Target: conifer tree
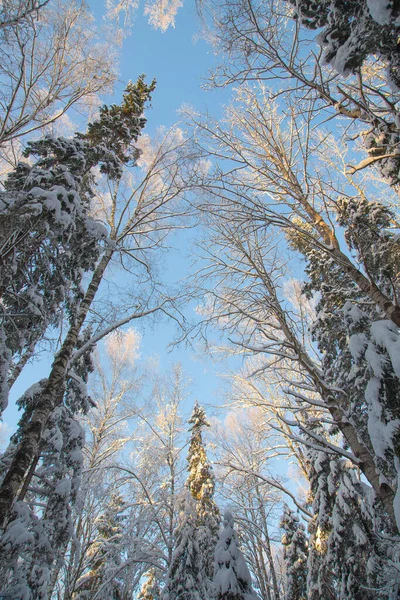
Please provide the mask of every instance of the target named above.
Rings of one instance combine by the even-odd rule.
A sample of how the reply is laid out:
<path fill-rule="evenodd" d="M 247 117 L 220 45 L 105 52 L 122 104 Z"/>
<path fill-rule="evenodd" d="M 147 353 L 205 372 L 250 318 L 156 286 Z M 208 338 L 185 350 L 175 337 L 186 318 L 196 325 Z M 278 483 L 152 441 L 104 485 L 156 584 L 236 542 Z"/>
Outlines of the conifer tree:
<path fill-rule="evenodd" d="M 118 145 L 118 136 L 110 135 L 108 113 L 104 106 L 100 111 L 100 117 L 85 135 L 78 135 L 72 140 L 46 138 L 30 145 L 43 160 L 32 168 L 22 165 L 9 177 L 10 197 L 24 198 L 25 188 L 35 201 L 39 218 L 34 223 L 40 223 L 43 206 L 54 212 L 56 220 L 68 231 L 67 240 L 76 235 L 73 252 L 77 262 L 74 267 L 81 278 L 85 268 L 95 270 L 85 295 L 80 286 L 70 311 L 70 328 L 53 363 L 49 378 L 32 387 L 23 397 L 20 403 L 24 410 L 17 432 L 3 462 L 0 496 L 0 514 L 5 531 L 1 546 L 3 574 L 2 588 L 27 597 L 46 598 L 46 588 L 49 584 L 49 573 L 72 532 L 69 523 L 70 505 L 76 493 L 81 465 L 79 444 L 80 428 L 76 420 L 78 413 L 86 411 L 89 405 L 84 384 L 90 361 L 84 351 L 71 370 L 70 361 L 73 353 L 86 341 L 82 334 L 84 322 L 105 270 L 113 255 L 115 247 L 106 243 L 101 259 L 94 265 L 99 253 L 99 228 L 104 238 L 104 229 L 88 218 L 82 206 L 89 208 L 93 184 L 91 168 L 97 164 L 110 179 L 120 180 L 124 163 L 135 160 L 137 153 L 133 148 L 144 124 L 143 111 L 145 102 L 154 86 L 146 86 L 141 78 L 136 86 L 131 86 L 124 96 L 123 105 L 118 124 L 122 129 L 122 140 Z M 30 557 L 40 557 L 29 571 L 29 578 L 39 564 L 41 572 L 37 577 L 43 596 L 27 583 L 25 568 L 21 579 L 13 565 L 14 556 L 22 549 L 18 545 L 21 540 Z M 74 223 L 80 217 L 84 226 L 94 235 L 96 253 L 88 258 L 81 229 Z M 48 237 L 44 221 L 39 237 L 41 246 L 54 247 L 52 228 Z M 16 239 L 25 257 L 27 240 L 23 236 Z M 61 278 L 63 290 L 71 286 L 67 276 Z M 105 133 L 103 141 L 90 133 L 94 130 Z M 30 486 L 34 478 L 45 482 L 45 486 Z M 14 534 L 19 528 L 25 534 L 17 539 Z M 63 256 L 64 251 L 56 247 L 54 254 Z M 57 452 L 63 457 L 61 461 L 53 460 Z M 46 538 L 46 528 L 55 532 Z M 46 509 L 40 501 L 44 493 Z M 46 291 L 52 298 L 52 290 L 45 286 Z M 46 551 L 40 552 L 45 543 Z M 6 375 L 3 367 L 0 375 Z M 40 505 L 40 510 L 31 508 Z M 56 308 L 60 305 L 57 297 Z M 24 503 L 29 500 L 29 507 Z"/>
<path fill-rule="evenodd" d="M 121 541 L 123 534 L 123 524 L 124 518 L 123 513 L 125 504 L 120 494 L 113 494 L 105 511 L 99 518 L 97 524 L 97 537 L 91 549 L 92 562 L 91 567 L 78 584 L 78 598 L 92 597 L 95 593 L 99 599 L 110 600 L 123 600 L 123 582 L 118 578 L 119 570 L 122 561 L 121 554 Z"/>
<path fill-rule="evenodd" d="M 191 435 L 188 454 L 188 469 L 189 473 L 187 485 L 192 496 L 196 502 L 197 521 L 196 534 L 203 563 L 203 573 L 210 582 L 213 577 L 213 559 L 215 547 L 218 537 L 220 518 L 219 510 L 214 500 L 215 478 L 206 454 L 205 447 L 202 436 L 203 429 L 210 426 L 204 410 L 196 401 L 192 414 L 189 420 Z"/>
<path fill-rule="evenodd" d="M 72 326 L 83 295 L 81 284 L 85 272 L 94 270 L 102 249 L 101 241 L 106 238 L 107 230 L 90 216 L 91 201 L 94 195 L 94 181 L 92 170 L 96 166 L 111 179 L 120 179 L 124 164 L 134 164 L 139 153 L 134 144 L 145 124 L 143 109 L 155 86 L 155 81 L 147 86 L 142 75 L 135 84 L 130 82 L 125 91 L 121 105 L 103 106 L 98 119 L 89 125 L 86 134 L 77 133 L 72 139 L 47 137 L 34 142 L 29 142 L 23 156 L 34 160 L 33 164 L 21 161 L 5 182 L 5 191 L 0 193 L 0 296 L 2 304 L 2 319 L 0 325 L 0 340 L 4 345 L 0 354 L 0 414 L 6 406 L 8 399 L 8 381 L 13 382 L 34 352 L 36 344 L 41 340 L 49 326 L 58 326 L 64 315 Z"/>
<path fill-rule="evenodd" d="M 399 339 L 398 328 L 388 320 L 367 296 L 363 295 L 342 267 L 331 260 L 327 260 L 325 254 L 304 239 L 294 239 L 294 246 L 306 256 L 307 262 L 306 271 L 310 279 L 303 288 L 309 298 L 318 293 L 317 316 L 312 328 L 312 332 L 322 354 L 322 364 L 325 380 L 337 389 L 337 399 L 357 433 L 358 438 L 374 458 L 377 476 L 383 477 L 381 487 L 386 509 L 395 522 L 394 494 L 399 484 L 400 430 L 399 426 L 400 412 L 397 400 L 400 389 L 400 367 L 396 358 Z M 337 204 L 337 222 L 344 230 L 349 249 L 353 252 L 375 285 L 394 298 L 398 296 L 400 284 L 397 265 L 400 258 L 400 246 L 398 238 L 390 230 L 395 217 L 386 206 L 361 198 L 341 198 Z"/>
<path fill-rule="evenodd" d="M 210 600 L 207 582 L 204 576 L 203 563 L 197 537 L 197 519 L 196 502 L 186 490 L 181 499 L 178 509 L 177 524 L 174 533 L 174 539 L 175 545 L 167 576 L 166 584 L 162 594 L 162 600 Z"/>
<path fill-rule="evenodd" d="M 156 578 L 156 572 L 154 568 L 151 568 L 146 574 L 146 580 L 143 584 L 139 593 L 138 600 L 160 600 L 161 596 L 161 592 L 160 587 Z"/>
<path fill-rule="evenodd" d="M 307 600 L 316 600 L 334 595 L 338 600 L 346 600 L 362 598 L 370 600 L 390 597 L 397 585 L 397 575 L 392 569 L 388 558 L 398 551 L 398 544 L 393 543 L 394 539 L 387 529 L 387 520 L 380 507 L 371 488 L 359 481 L 355 469 L 349 461 L 328 454 L 322 449 L 318 449 L 310 444 L 306 449 L 310 490 L 310 502 L 314 515 L 309 525 L 309 540 L 307 594 Z"/>
<path fill-rule="evenodd" d="M 187 459 L 189 473 L 187 483 L 188 492 L 183 496 L 179 510 L 178 522 L 174 533 L 175 545 L 166 585 L 163 591 L 163 600 L 210 600 L 214 597 L 213 580 L 213 562 L 215 546 L 218 538 L 219 518 L 219 511 L 213 498 L 215 485 L 215 480 L 210 463 L 208 461 L 202 436 L 203 428 L 209 426 L 204 409 L 196 402 L 189 422 L 191 434 Z"/>
<path fill-rule="evenodd" d="M 282 539 L 282 543 L 284 547 L 284 558 L 286 571 L 285 600 L 307 600 L 307 567 L 308 545 L 304 527 L 295 514 L 286 504 L 280 525 L 284 532 Z"/>
<path fill-rule="evenodd" d="M 232 514 L 226 509 L 224 516 L 223 528 L 220 533 L 215 552 L 214 575 L 214 583 L 216 596 L 216 600 L 256 600 L 258 597 L 252 588 L 251 581 L 251 576 L 244 557 L 238 546 L 238 542 L 236 533 L 234 529 L 234 520 Z"/>
<path fill-rule="evenodd" d="M 47 189 L 48 181 L 57 183 L 66 180 L 66 185 L 72 185 L 73 180 L 68 172 L 74 169 L 78 170 L 77 179 L 87 192 L 88 196 L 87 201 L 91 197 L 90 186 L 91 178 L 89 166 L 100 164 L 103 171 L 111 178 L 119 179 L 122 174 L 123 163 L 133 159 L 135 152 L 132 148 L 139 135 L 144 124 L 143 113 L 145 103 L 155 85 L 146 86 L 140 77 L 137 86 L 133 86 L 124 96 L 122 112 L 119 125 L 123 128 L 123 141 L 119 145 L 109 131 L 110 123 L 105 106 L 101 109 L 99 120 L 94 123 L 88 134 L 76 136 L 73 140 L 55 140 L 47 138 L 34 143 L 37 152 L 42 152 L 47 170 L 37 168 L 37 176 L 35 180 L 34 195 L 40 208 L 40 198 L 44 204 L 51 199 L 55 204 L 54 210 L 61 220 L 69 223 L 73 217 L 67 210 L 65 215 L 57 205 L 56 196 L 60 193 L 75 205 L 79 201 L 81 188 L 69 192 L 57 185 Z M 79 285 L 79 298 L 71 312 L 71 326 L 55 359 L 47 382 L 43 386 L 40 400 L 36 404 L 32 412 L 28 423 L 22 421 L 18 432 L 19 442 L 13 459 L 1 485 L 0 493 L 1 515 L 3 520 L 9 517 L 11 505 L 31 466 L 36 457 L 46 421 L 54 407 L 62 403 L 67 377 L 68 366 L 73 353 L 77 347 L 83 326 L 91 304 L 102 280 L 105 271 L 115 251 L 115 245 L 108 244 L 96 266 L 90 283 L 84 296 Z M 86 259 L 81 250 L 83 241 L 78 245 L 77 239 L 75 252 L 82 262 Z M 24 187 L 30 183 L 30 169 L 24 171 L 22 180 Z M 90 133 L 93 128 L 99 136 L 99 131 L 103 131 L 105 142 L 98 142 L 98 138 Z M 130 144 L 125 143 L 128 132 L 131 137 Z M 70 169 L 65 169 L 65 160 L 72 165 Z M 21 179 L 16 171 L 11 179 Z M 43 178 L 43 190 L 40 186 L 39 178 Z M 52 235 L 48 242 L 52 246 Z M 90 228 L 97 229 L 93 223 Z M 110 148 L 106 143 L 108 139 L 110 143 Z M 68 280 L 62 282 L 67 286 Z M 55 174 L 53 178 L 53 165 Z M 90 268 L 95 266 L 92 262 Z"/>
<path fill-rule="evenodd" d="M 387 2 L 354 0 L 343 2 L 339 2 L 332 0 L 324 0 L 320 3 L 313 0 L 289 0 L 295 7 L 295 17 L 300 19 L 301 23 L 311 29 L 323 28 L 318 38 L 324 50 L 324 61 L 330 64 L 343 75 L 356 72 L 370 54 L 376 54 L 383 58 L 387 65 L 390 77 L 395 86 L 400 88 L 400 63 L 398 47 L 400 8 L 398 2 L 388 0 Z"/>

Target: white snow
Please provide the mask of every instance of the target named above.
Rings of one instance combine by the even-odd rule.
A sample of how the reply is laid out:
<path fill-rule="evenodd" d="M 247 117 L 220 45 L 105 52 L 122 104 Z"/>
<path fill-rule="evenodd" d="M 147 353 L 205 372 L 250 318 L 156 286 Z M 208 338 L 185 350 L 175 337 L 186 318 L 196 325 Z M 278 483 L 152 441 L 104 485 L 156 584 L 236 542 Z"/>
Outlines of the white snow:
<path fill-rule="evenodd" d="M 371 16 L 375 21 L 381 25 L 386 25 L 390 24 L 392 12 L 388 0 L 367 0 L 367 5 Z"/>

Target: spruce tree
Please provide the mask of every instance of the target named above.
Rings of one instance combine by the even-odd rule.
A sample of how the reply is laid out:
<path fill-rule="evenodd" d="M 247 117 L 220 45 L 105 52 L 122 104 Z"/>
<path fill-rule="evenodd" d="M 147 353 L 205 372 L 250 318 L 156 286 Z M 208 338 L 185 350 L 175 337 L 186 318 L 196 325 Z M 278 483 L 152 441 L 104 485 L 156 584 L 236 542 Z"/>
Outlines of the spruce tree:
<path fill-rule="evenodd" d="M 133 162 L 137 154 L 133 147 L 144 124 L 143 113 L 144 105 L 154 85 L 148 86 L 140 79 L 137 86 L 131 86 L 125 94 L 118 125 L 123 128 L 121 144 L 111 133 L 108 126 L 114 122 L 106 117 L 108 113 L 104 106 L 100 113 L 100 118 L 89 129 L 87 134 L 75 136 L 72 140 L 48 138 L 32 143 L 30 147 L 41 158 L 33 167 L 21 165 L 8 179 L 8 199 L 25 199 L 26 192 L 37 213 L 33 223 L 40 227 L 39 243 L 63 258 L 66 251 L 56 246 L 60 236 L 54 234 L 54 226 L 46 230 L 46 219 L 41 221 L 42 214 L 52 213 L 62 232 L 66 229 L 69 243 L 74 237 L 74 245 L 67 251 L 73 255 L 72 265 L 81 278 L 85 269 L 94 270 L 90 284 L 84 296 L 78 279 L 76 294 L 70 307 L 70 328 L 53 363 L 49 378 L 32 387 L 23 397 L 20 403 L 24 410 L 12 445 L 7 451 L 1 472 L 0 517 L 5 529 L 1 547 L 3 572 L 2 583 L 3 589 L 31 598 L 41 598 L 27 582 L 25 575 L 20 579 L 13 562 L 15 555 L 24 547 L 28 555 L 38 558 L 41 571 L 37 578 L 44 599 L 49 581 L 49 573 L 72 532 L 69 523 L 70 506 L 79 483 L 77 460 L 80 450 L 73 447 L 79 440 L 77 420 L 79 413 L 87 410 L 89 403 L 84 387 L 85 370 L 90 366 L 90 360 L 84 354 L 71 370 L 70 360 L 74 351 L 84 343 L 83 326 L 91 304 L 116 246 L 106 243 L 101 259 L 95 263 L 99 256 L 99 239 L 104 238 L 104 229 L 88 217 L 94 182 L 91 170 L 97 164 L 109 178 L 120 179 L 124 163 Z M 92 233 L 94 249 L 92 254 L 85 250 L 84 227 Z M 17 245 L 24 257 L 28 251 L 26 236 L 16 237 Z M 61 273 L 62 284 L 60 293 L 75 285 L 75 280 L 70 283 L 68 274 Z M 53 289 L 43 286 L 52 299 L 55 294 L 55 313 L 60 305 L 57 289 Z M 36 477 L 45 482 L 46 486 L 31 486 Z M 102 141 L 90 133 L 93 129 L 104 134 Z M 54 423 L 58 434 L 48 437 Z M 12 533 L 19 529 L 25 533 L 18 538 Z M 46 537 L 46 530 L 57 532 L 60 524 L 60 532 Z M 62 461 L 53 460 L 57 452 L 63 456 Z M 30 575 L 34 574 L 36 566 L 35 562 L 29 570 Z M 4 364 L 0 376 L 7 376 Z M 15 260 L 14 248 L 8 259 Z M 44 334 L 42 328 L 34 343 Z M 8 359 L 10 354 L 2 353 L 0 357 Z M 23 285 L 23 276 L 15 285 Z M 45 495 L 45 509 L 40 501 Z M 56 268 L 56 264 L 48 269 L 50 273 Z M 40 552 L 46 542 L 46 552 Z M 3 327 L 3 338 L 8 336 Z M 44 268 L 44 281 L 48 277 Z M 39 268 L 38 279 L 42 282 Z M 40 263 L 33 260 L 35 267 Z M 80 218 L 82 227 L 78 227 Z"/>
<path fill-rule="evenodd" d="M 165 586 L 162 595 L 162 600 L 210 600 L 207 582 L 204 576 L 203 567 L 203 560 L 201 555 L 197 537 L 197 519 L 196 503 L 190 494 L 186 490 L 182 496 L 178 508 L 177 523 L 174 532 L 174 548 Z"/>
<path fill-rule="evenodd" d="M 355 467 L 347 460 L 327 454 L 323 449 L 319 449 L 310 444 L 306 450 L 310 496 L 309 500 L 314 516 L 309 524 L 309 546 L 308 561 L 307 600 L 314 600 L 333 596 L 339 600 L 357 600 L 362 598 L 368 600 L 387 598 L 397 586 L 396 582 L 397 576 L 390 563 L 399 546 L 390 536 L 385 517 L 372 490 L 358 479 Z"/>
<path fill-rule="evenodd" d="M 189 473 L 187 483 L 188 490 L 183 497 L 180 505 L 177 525 L 174 534 L 175 539 L 172 560 L 168 573 L 166 585 L 163 591 L 163 600 L 210 600 L 214 597 L 213 580 L 213 562 L 215 546 L 217 541 L 220 516 L 213 497 L 215 485 L 215 480 L 210 463 L 208 461 L 202 436 L 203 428 L 209 426 L 204 409 L 196 402 L 189 422 L 191 434 L 187 459 Z"/>
<path fill-rule="evenodd" d="M 99 600 L 123 600 L 123 582 L 119 577 L 120 568 L 122 561 L 122 553 L 121 544 L 124 532 L 124 514 L 125 502 L 119 494 L 113 494 L 104 512 L 99 518 L 97 524 L 97 536 L 91 548 L 92 563 L 89 570 L 78 584 L 78 598 L 93 597 L 96 593 Z"/>
<path fill-rule="evenodd" d="M 252 588 L 251 581 L 251 576 L 244 557 L 239 547 L 236 533 L 234 529 L 234 520 L 232 515 L 227 509 L 224 515 L 223 528 L 220 533 L 218 541 L 215 549 L 214 576 L 215 595 L 216 600 L 256 600 L 258 597 Z"/>
<path fill-rule="evenodd" d="M 390 0 L 386 2 L 362 0 L 339 1 L 335 0 L 289 0 L 296 6 L 294 15 L 306 26 L 311 29 L 322 29 L 318 36 L 319 41 L 324 50 L 324 61 L 330 64 L 339 72 L 344 75 L 357 72 L 369 55 L 375 54 L 381 57 L 388 66 L 389 76 L 396 87 L 400 88 L 400 61 L 398 45 L 398 41 L 400 30 L 399 22 L 400 8 L 399 3 L 394 0 Z"/>
<path fill-rule="evenodd" d="M 211 465 L 208 460 L 202 436 L 203 429 L 210 426 L 204 410 L 196 401 L 192 414 L 189 420 L 191 435 L 188 453 L 188 469 L 189 473 L 187 485 L 192 496 L 196 502 L 197 521 L 196 534 L 203 563 L 202 571 L 207 579 L 211 581 L 213 577 L 213 560 L 215 547 L 218 537 L 220 518 L 219 510 L 214 500 L 215 480 Z"/>
<path fill-rule="evenodd" d="M 397 358 L 400 341 L 398 329 L 367 296 L 362 293 L 349 276 L 344 268 L 305 238 L 295 235 L 292 240 L 293 246 L 304 254 L 307 260 L 306 271 L 309 279 L 304 286 L 304 291 L 310 298 L 318 294 L 317 315 L 312 327 L 312 333 L 322 355 L 322 366 L 324 378 L 335 391 L 335 399 L 356 431 L 359 440 L 374 459 L 375 475 L 381 480 L 379 492 L 390 520 L 395 523 L 396 517 L 393 503 L 398 486 L 400 467 L 400 411 L 397 399 L 400 392 L 400 367 Z M 337 203 L 337 223 L 343 230 L 349 249 L 361 265 L 376 288 L 384 291 L 395 305 L 400 289 L 398 266 L 400 255 L 400 244 L 397 236 L 391 231 L 395 216 L 384 205 L 362 198 L 340 198 Z"/>
<path fill-rule="evenodd" d="M 282 543 L 284 547 L 285 577 L 285 600 L 307 600 L 307 568 L 308 544 L 304 526 L 300 522 L 296 514 L 286 505 L 284 511 L 280 525 L 284 532 L 282 539 Z"/>
<path fill-rule="evenodd" d="M 111 179 L 120 179 L 125 164 L 134 164 L 138 156 L 138 151 L 134 144 L 146 122 L 143 113 L 144 103 L 150 98 L 156 82 L 147 85 L 142 75 L 135 84 L 128 83 L 121 105 L 101 106 L 99 118 L 89 125 L 86 134 L 77 133 L 72 139 L 48 137 L 28 143 L 24 155 L 31 163 L 21 161 L 5 182 L 5 191 L 0 192 L 0 295 L 2 306 L 2 318 L 0 324 L 0 414 L 6 406 L 8 399 L 8 380 L 14 381 L 33 354 L 37 343 L 43 338 L 48 327 L 58 327 L 65 315 L 72 326 L 83 294 L 81 283 L 85 272 L 94 270 L 102 249 L 102 241 L 106 239 L 107 230 L 90 216 L 91 201 L 94 195 L 94 181 L 93 170 L 96 166 Z"/>
<path fill-rule="evenodd" d="M 142 586 L 138 596 L 138 600 L 160 600 L 161 596 L 161 592 L 160 587 L 156 578 L 156 572 L 154 568 L 151 568 L 146 574 L 146 579 Z"/>

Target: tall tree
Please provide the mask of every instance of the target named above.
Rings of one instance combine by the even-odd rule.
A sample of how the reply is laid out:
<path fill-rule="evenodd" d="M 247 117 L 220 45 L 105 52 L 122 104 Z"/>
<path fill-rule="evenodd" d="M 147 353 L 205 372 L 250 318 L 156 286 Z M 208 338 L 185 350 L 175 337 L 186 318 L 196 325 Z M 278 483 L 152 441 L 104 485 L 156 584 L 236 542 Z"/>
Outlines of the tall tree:
<path fill-rule="evenodd" d="M 13 501 L 18 497 L 18 501 L 22 503 L 27 492 L 31 493 L 29 486 L 37 467 L 41 469 L 40 460 L 42 452 L 46 452 L 46 440 L 45 433 L 51 414 L 66 405 L 73 415 L 88 407 L 77 401 L 68 405 L 68 377 L 73 379 L 72 353 L 76 350 L 75 365 L 93 348 L 90 344 L 80 348 L 81 342 L 80 337 L 84 322 L 105 270 L 116 248 L 107 243 L 86 292 L 80 299 L 72 315 L 70 328 L 54 362 L 48 379 L 35 388 L 35 395 L 25 397 L 23 403 L 25 411 L 16 434 L 17 443 L 12 451 L 13 457 L 4 472 L 1 495 L 3 525 L 11 528 L 15 525 L 13 517 Z M 86 136 L 77 136 L 73 142 L 72 163 L 78 165 L 85 164 L 85 151 L 89 157 L 105 156 L 101 168 L 111 181 L 121 179 L 124 163 L 135 159 L 137 152 L 133 145 L 145 123 L 142 115 L 144 106 L 154 86 L 147 86 L 141 77 L 136 86 L 132 86 L 126 92 L 120 112 L 120 120 L 118 124 L 124 123 L 123 134 L 120 142 L 117 135 L 110 135 L 109 126 L 112 122 L 112 116 L 104 106 L 100 113 L 99 125 L 104 131 L 105 143 L 99 143 L 93 137 L 92 127 Z M 45 155 L 49 141 L 46 139 L 37 143 Z M 43 193 L 45 201 L 48 195 L 39 188 L 35 188 L 39 196 Z M 58 170 L 62 178 L 63 169 L 61 164 Z M 57 154 L 58 144 L 51 150 Z M 17 173 L 17 181 L 25 179 Z M 64 443 L 68 446 L 68 437 L 64 437 Z M 70 142 L 61 143 L 62 148 Z M 71 194 L 71 200 L 75 199 L 75 194 Z M 57 493 L 57 485 L 52 492 Z"/>
<path fill-rule="evenodd" d="M 285 577 L 285 598 L 288 600 L 307 600 L 307 568 L 308 546 L 307 538 L 303 524 L 299 520 L 298 516 L 286 505 L 281 521 L 280 525 L 283 531 L 282 543 L 284 547 Z"/>
<path fill-rule="evenodd" d="M 192 414 L 189 420 L 191 434 L 188 453 L 188 474 L 187 484 L 188 492 L 183 495 L 179 511 L 178 522 L 175 533 L 174 549 L 165 587 L 163 593 L 163 600 L 198 600 L 206 598 L 213 598 L 214 592 L 212 580 L 213 576 L 213 556 L 219 528 L 219 511 L 213 497 L 214 493 L 215 481 L 211 466 L 207 458 L 202 435 L 204 427 L 209 427 L 204 409 L 196 402 Z"/>
<path fill-rule="evenodd" d="M 154 293 L 154 286 L 149 291 L 150 299 L 140 299 L 138 309 L 138 296 L 133 302 L 135 308 L 121 318 L 117 317 L 112 326 L 106 327 L 73 356 L 79 333 L 82 328 L 111 259 L 116 253 L 123 261 L 129 260 L 145 276 L 150 285 L 148 258 L 154 248 L 159 248 L 166 234 L 174 225 L 173 217 L 179 218 L 184 213 L 180 205 L 187 187 L 180 170 L 186 166 L 191 169 L 195 166 L 185 158 L 185 140 L 175 131 L 176 137 L 170 132 L 164 133 L 161 145 L 154 153 L 147 156 L 144 165 L 146 176 L 137 189 L 131 190 L 127 203 L 135 205 L 130 208 L 116 205 L 121 181 L 122 165 L 117 154 L 122 151 L 128 160 L 134 159 L 136 151 L 132 143 L 125 151 L 123 145 L 116 144 L 112 135 L 109 143 L 113 149 L 114 165 L 105 166 L 103 170 L 107 175 L 115 175 L 116 181 L 111 211 L 103 215 L 110 227 L 111 243 L 106 246 L 85 293 L 77 309 L 73 323 L 67 334 L 55 360 L 47 383 L 30 422 L 21 438 L 11 469 L 3 482 L 3 490 L 0 494 L 2 504 L 9 507 L 37 450 L 43 428 L 51 405 L 61 401 L 61 392 L 71 363 L 105 334 L 131 320 L 163 309 L 163 305 L 170 301 L 168 297 L 164 299 Z M 127 92 L 124 101 L 127 106 L 121 117 L 135 140 L 144 124 L 142 116 L 143 106 L 152 89 L 140 78 L 134 89 Z M 107 128 L 114 117 L 103 110 L 100 117 L 107 137 Z M 127 98 L 133 95 L 135 99 L 129 107 Z M 90 147 L 91 132 L 84 141 Z M 158 300 L 159 304 L 153 307 L 148 304 Z"/>
<path fill-rule="evenodd" d="M 162 595 L 162 600 L 204 600 L 210 598 L 208 581 L 207 583 L 203 568 L 203 558 L 199 546 L 197 535 L 197 519 L 196 503 L 192 496 L 185 490 L 182 494 L 180 501 L 176 527 L 174 533 L 174 549 L 171 562 Z"/>
<path fill-rule="evenodd" d="M 220 518 L 219 510 L 214 500 L 215 480 L 211 465 L 208 460 L 203 439 L 203 429 L 210 426 L 204 410 L 196 401 L 189 421 L 191 434 L 188 453 L 188 470 L 189 474 L 187 483 L 190 493 L 196 502 L 197 520 L 197 527 L 196 534 L 203 563 L 202 568 L 202 576 L 211 581 L 213 573 L 213 556 L 219 528 Z"/>
<path fill-rule="evenodd" d="M 397 479 L 379 481 L 379 471 L 385 476 L 386 467 L 381 472 L 375 449 L 360 437 L 357 423 L 346 418 L 348 387 L 332 387 L 321 368 L 320 357 L 299 323 L 291 317 L 290 309 L 280 291 L 280 280 L 287 270 L 276 256 L 275 244 L 290 257 L 287 241 L 297 237 L 308 244 L 321 259 L 327 269 L 332 268 L 343 281 L 348 281 L 350 288 L 341 287 L 343 300 L 351 287 L 358 300 L 370 307 L 375 316 L 375 323 L 393 322 L 393 335 L 398 325 L 397 308 L 398 301 L 397 276 L 392 273 L 385 276 L 386 250 L 397 256 L 398 238 L 387 230 L 381 239 L 375 238 L 370 225 L 359 223 L 369 244 L 370 251 L 353 234 L 352 210 L 346 224 L 341 215 L 342 198 L 350 195 L 349 185 L 353 185 L 355 199 L 348 200 L 372 216 L 376 211 L 364 186 L 342 171 L 343 183 L 324 181 L 323 154 L 329 155 L 324 142 L 312 136 L 313 112 L 300 116 L 289 107 L 289 115 L 280 115 L 277 107 L 265 110 L 268 99 L 266 89 L 262 88 L 259 96 L 254 88 L 242 86 L 238 100 L 229 110 L 226 124 L 222 126 L 195 118 L 199 153 L 212 155 L 219 162 L 213 173 L 210 168 L 200 187 L 208 196 L 202 207 L 214 247 L 207 241 L 208 281 L 205 287 L 208 291 L 205 322 L 219 321 L 241 352 L 272 354 L 271 364 L 276 374 L 281 373 L 286 390 L 288 380 L 292 381 L 290 388 L 298 391 L 300 400 L 305 397 L 302 391 L 304 384 L 321 396 L 322 402 L 341 432 L 366 477 L 381 499 L 393 526 L 398 528 L 394 507 Z M 339 235 L 339 222 L 348 228 L 344 243 Z M 210 287 L 209 280 L 213 276 L 221 283 Z M 296 371 L 296 376 L 290 376 L 287 360 Z M 393 442 L 396 438 L 396 422 L 392 420 Z M 226 311 L 230 314 L 227 320 L 218 317 Z M 314 161 L 321 151 L 321 163 Z M 319 281 L 319 292 L 324 282 L 323 276 Z M 396 460 L 393 455 L 391 467 L 395 469 Z M 278 363 L 287 372 L 277 371 Z M 330 164 L 335 167 L 331 149 Z"/>
<path fill-rule="evenodd" d="M 52 124 L 62 117 L 71 107 L 76 106 L 83 110 L 85 102 L 92 100 L 99 93 L 111 91 L 116 75 L 115 71 L 116 49 L 112 41 L 103 36 L 100 40 L 99 30 L 85 3 L 80 0 L 65 1 L 7 0 L 1 5 L 0 22 L 1 55 L 0 76 L 2 83 L 0 98 L 0 146 L 3 150 L 18 139 Z"/>
<path fill-rule="evenodd" d="M 254 600 L 258 598 L 252 589 L 251 578 L 244 556 L 239 548 L 238 541 L 234 527 L 234 520 L 232 515 L 227 509 L 224 514 L 223 525 L 215 550 L 214 584 L 215 586 L 216 600 Z"/>

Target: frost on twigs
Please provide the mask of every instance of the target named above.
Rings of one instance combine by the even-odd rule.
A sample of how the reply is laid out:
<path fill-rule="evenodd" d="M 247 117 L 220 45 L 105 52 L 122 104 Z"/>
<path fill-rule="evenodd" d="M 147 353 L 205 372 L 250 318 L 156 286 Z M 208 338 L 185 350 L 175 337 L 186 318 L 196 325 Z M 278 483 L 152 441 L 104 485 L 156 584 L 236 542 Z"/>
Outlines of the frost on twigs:
<path fill-rule="evenodd" d="M 148 17 L 148 21 L 151 26 L 164 32 L 170 27 L 175 27 L 175 21 L 176 15 L 179 9 L 183 4 L 183 0 L 146 0 L 144 7 L 144 14 Z M 130 27 L 133 23 L 136 12 L 140 5 L 139 0 L 106 0 L 107 12 L 108 18 L 118 21 L 122 20 L 123 27 Z"/>

